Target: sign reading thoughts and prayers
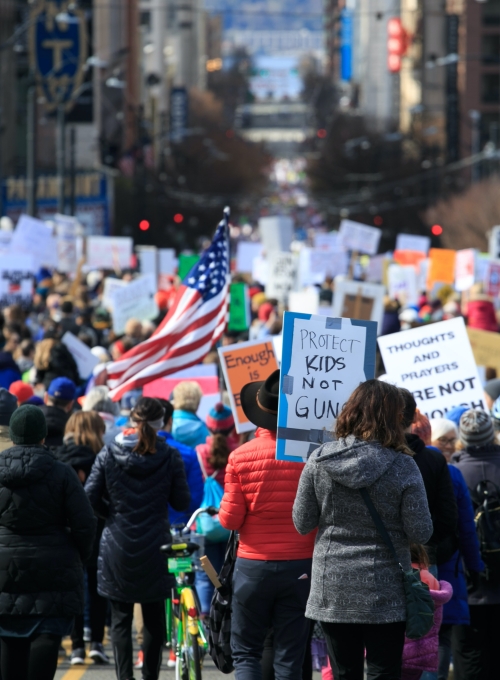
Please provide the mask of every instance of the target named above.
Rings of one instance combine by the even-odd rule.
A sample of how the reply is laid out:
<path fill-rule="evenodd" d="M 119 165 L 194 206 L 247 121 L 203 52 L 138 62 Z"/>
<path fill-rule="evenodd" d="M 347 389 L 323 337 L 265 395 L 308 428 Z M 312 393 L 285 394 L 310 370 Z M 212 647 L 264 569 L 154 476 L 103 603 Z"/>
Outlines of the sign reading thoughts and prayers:
<path fill-rule="evenodd" d="M 481 409 L 485 408 L 483 392 L 477 368 L 463 319 L 461 317 L 381 337 L 378 341 L 389 381 L 412 392 L 419 408 L 429 419 L 442 417 L 446 417 L 446 412 L 457 406 Z"/>
<path fill-rule="evenodd" d="M 266 380 L 278 367 L 272 340 L 266 341 L 259 340 L 222 347 L 218 349 L 221 364 L 235 420 L 236 432 L 241 433 L 255 429 L 254 425 L 247 419 L 241 407 L 240 396 L 241 389 L 248 383 Z"/>
<path fill-rule="evenodd" d="M 335 422 L 343 406 L 355 388 L 361 383 L 374 377 L 377 327 L 375 322 L 284 312 L 283 346 L 278 414 L 277 459 L 301 462 L 305 461 L 311 451 L 333 438 Z"/>

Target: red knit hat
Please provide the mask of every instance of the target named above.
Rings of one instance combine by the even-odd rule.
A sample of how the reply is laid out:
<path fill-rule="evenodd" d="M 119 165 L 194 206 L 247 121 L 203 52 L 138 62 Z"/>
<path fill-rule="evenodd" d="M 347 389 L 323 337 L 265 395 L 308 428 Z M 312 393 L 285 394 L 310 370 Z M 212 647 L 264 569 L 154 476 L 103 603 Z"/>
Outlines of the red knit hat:
<path fill-rule="evenodd" d="M 206 419 L 206 424 L 209 430 L 214 434 L 220 433 L 227 434 L 233 430 L 234 426 L 234 418 L 231 409 L 227 406 L 220 402 L 211 409 Z"/>
<path fill-rule="evenodd" d="M 35 395 L 32 386 L 20 380 L 18 380 L 10 384 L 9 392 L 17 398 L 19 404 L 22 404 Z"/>

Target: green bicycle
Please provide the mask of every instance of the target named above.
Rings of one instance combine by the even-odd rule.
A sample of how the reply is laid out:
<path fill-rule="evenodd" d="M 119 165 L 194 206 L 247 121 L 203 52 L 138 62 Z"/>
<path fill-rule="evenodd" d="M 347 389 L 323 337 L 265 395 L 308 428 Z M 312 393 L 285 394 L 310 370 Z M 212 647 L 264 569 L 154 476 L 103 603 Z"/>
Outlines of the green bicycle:
<path fill-rule="evenodd" d="M 199 514 L 206 512 L 211 515 L 217 514 L 217 509 L 210 507 L 197 509 L 186 525 L 178 525 L 172 528 L 172 544 L 160 547 L 167 557 L 168 571 L 176 576 L 176 585 L 172 592 L 172 598 L 166 601 L 166 629 L 167 645 L 174 650 L 176 659 L 175 666 L 175 680 L 202 680 L 202 669 L 203 659 L 208 648 L 207 636 L 202 622 L 199 617 L 200 605 L 196 591 L 193 586 L 194 572 L 198 569 L 194 555 L 200 548 L 200 544 L 189 541 L 190 529 Z"/>

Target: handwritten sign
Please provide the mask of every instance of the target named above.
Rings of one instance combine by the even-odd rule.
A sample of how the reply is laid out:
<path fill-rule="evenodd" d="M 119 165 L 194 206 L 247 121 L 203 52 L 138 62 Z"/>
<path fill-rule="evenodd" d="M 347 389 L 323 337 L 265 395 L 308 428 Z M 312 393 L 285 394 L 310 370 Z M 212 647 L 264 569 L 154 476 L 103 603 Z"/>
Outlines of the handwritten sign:
<path fill-rule="evenodd" d="M 377 252 L 381 236 L 381 230 L 377 228 L 362 224 L 351 220 L 343 219 L 340 224 L 339 237 L 339 242 L 344 249 L 364 253 L 374 256 Z"/>
<path fill-rule="evenodd" d="M 86 264 L 88 269 L 98 269 L 121 270 L 130 268 L 133 244 L 132 238 L 128 237 L 115 237 L 89 236 L 87 239 L 87 259 Z"/>
<path fill-rule="evenodd" d="M 455 269 L 455 287 L 457 291 L 461 292 L 469 289 L 473 285 L 475 280 L 476 256 L 476 251 L 473 249 L 465 249 L 456 252 Z"/>
<path fill-rule="evenodd" d="M 272 252 L 268 258 L 268 272 L 266 286 L 266 296 L 271 299 L 275 298 L 281 301 L 286 302 L 290 291 L 294 289 L 296 283 L 298 260 L 293 254 L 284 252 Z"/>
<path fill-rule="evenodd" d="M 429 251 L 430 243 L 430 238 L 426 236 L 406 234 L 402 233 L 397 235 L 396 242 L 396 246 L 395 250 L 401 250 L 416 251 L 423 252 L 425 257 Z"/>
<path fill-rule="evenodd" d="M 240 398 L 240 393 L 243 386 L 251 382 L 263 381 L 278 368 L 272 340 L 267 341 L 252 341 L 218 348 L 221 365 L 233 412 L 237 432 L 241 433 L 256 429 L 254 425 L 247 419 L 241 407 Z"/>
<path fill-rule="evenodd" d="M 34 269 L 33 258 L 29 256 L 18 255 L 0 256 L 0 305 L 2 308 L 14 304 L 19 304 L 28 308 L 32 303 L 33 293 L 33 273 Z"/>
<path fill-rule="evenodd" d="M 375 376 L 376 326 L 373 322 L 285 312 L 284 317 L 283 346 L 278 413 L 277 459 L 302 462 L 307 459 L 308 454 L 323 443 L 332 439 L 336 420 L 343 406 L 355 388 L 364 381 Z"/>
<path fill-rule="evenodd" d="M 436 283 L 447 284 L 453 285 L 455 281 L 455 264 L 456 250 L 431 248 L 429 252 L 429 266 L 427 276 L 427 290 L 431 291 Z"/>
<path fill-rule="evenodd" d="M 481 409 L 485 408 L 481 382 L 463 318 L 459 317 L 394 334 L 380 337 L 378 341 L 388 378 L 391 382 L 412 392 L 419 408 L 429 418 L 446 417 L 447 411 L 458 406 Z"/>
<path fill-rule="evenodd" d="M 61 272 L 73 274 L 76 272 L 78 264 L 77 239 L 78 221 L 73 217 L 59 214 L 55 214 L 54 221 L 56 226 L 57 242 L 57 270 Z"/>
<path fill-rule="evenodd" d="M 13 255 L 24 255 L 29 256 L 33 259 L 36 269 L 42 266 L 49 267 L 57 267 L 57 245 L 51 229 L 45 222 L 23 214 L 19 219 L 11 239 L 9 252 Z"/>
<path fill-rule="evenodd" d="M 416 304 L 418 300 L 417 273 L 416 269 L 412 266 L 401 266 L 397 264 L 391 264 L 388 269 L 388 289 L 390 298 L 398 300 L 402 305 L 412 305 Z"/>
<path fill-rule="evenodd" d="M 112 306 L 112 313 L 113 329 L 115 333 L 124 333 L 126 323 L 130 319 L 135 319 L 141 321 L 154 319 L 159 313 L 158 307 L 155 301 L 156 283 L 152 274 L 148 274 L 136 279 L 124 286 L 116 288 L 111 294 Z"/>

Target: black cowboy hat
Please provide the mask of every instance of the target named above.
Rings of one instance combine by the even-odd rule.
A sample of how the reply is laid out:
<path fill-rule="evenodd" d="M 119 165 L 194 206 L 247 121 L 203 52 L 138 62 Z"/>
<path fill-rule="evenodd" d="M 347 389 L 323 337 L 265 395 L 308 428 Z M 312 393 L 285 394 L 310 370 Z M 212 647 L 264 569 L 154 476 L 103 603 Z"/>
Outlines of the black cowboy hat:
<path fill-rule="evenodd" d="M 260 381 L 246 384 L 241 390 L 240 395 L 240 400 L 242 408 L 248 420 L 259 427 L 273 431 L 277 431 L 278 396 L 279 394 L 280 370 L 278 369 L 271 374 L 265 381 Z"/>

